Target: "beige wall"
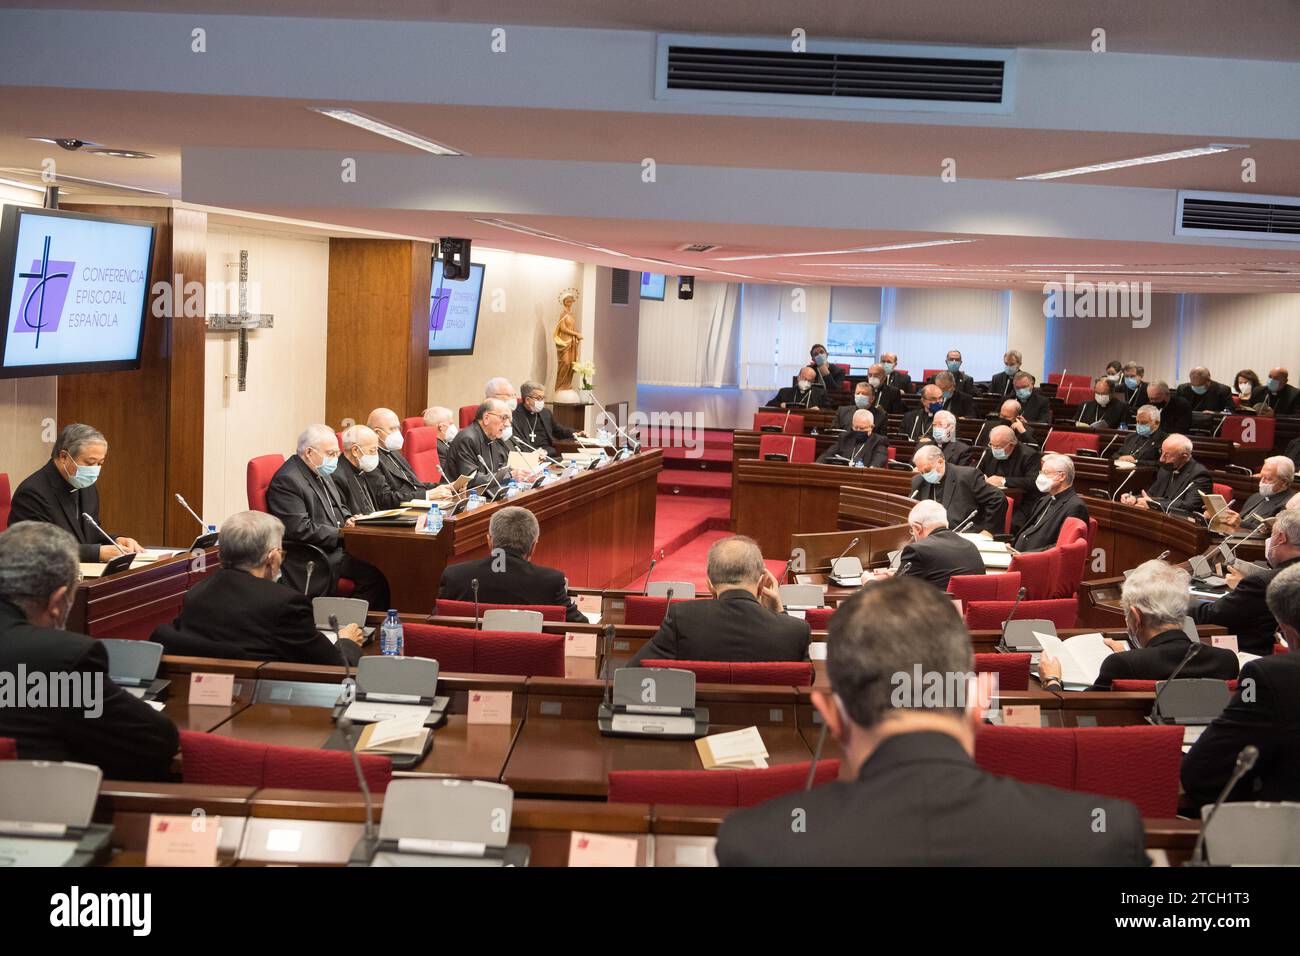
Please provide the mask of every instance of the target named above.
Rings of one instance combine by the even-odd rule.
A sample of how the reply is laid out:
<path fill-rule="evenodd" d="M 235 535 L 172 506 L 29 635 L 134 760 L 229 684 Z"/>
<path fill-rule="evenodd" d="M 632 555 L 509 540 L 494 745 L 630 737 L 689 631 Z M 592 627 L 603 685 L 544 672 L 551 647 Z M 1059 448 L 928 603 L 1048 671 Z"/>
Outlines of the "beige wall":
<path fill-rule="evenodd" d="M 1053 370 L 1043 367 L 1046 360 L 1046 340 L 1047 320 L 1043 313 L 1043 295 L 1036 291 L 1011 291 L 1008 314 L 1007 348 L 1019 350 L 1023 356 L 1023 367 L 1043 380 Z"/>
<path fill-rule="evenodd" d="M 627 402 L 629 414 L 636 410 L 636 398 L 640 304 L 638 289 L 640 276 L 638 270 L 630 273 L 629 305 L 613 305 L 610 301 L 612 269 L 587 265 L 585 269 L 589 279 L 594 275 L 594 294 L 588 297 L 592 308 L 589 338 L 582 345 L 592 347 L 590 354 L 584 353 L 583 358 L 593 362 L 596 369 L 594 388 L 595 395 L 604 404 Z M 599 412 L 589 408 L 588 427 L 595 424 L 592 414 Z"/>
<path fill-rule="evenodd" d="M 306 424 L 320 421 L 324 415 L 328 264 L 328 240 L 224 225 L 209 227 L 207 250 L 208 282 L 237 284 L 239 250 L 248 249 L 250 291 L 249 310 L 272 313 L 275 327 L 250 333 L 247 391 L 240 393 L 233 375 L 237 369 L 237 337 L 233 334 L 209 334 L 205 350 L 204 498 L 200 516 L 216 524 L 232 513 L 246 509 L 246 465 L 250 458 L 265 454 L 292 455 L 297 435 Z M 207 302 L 209 315 L 235 309 L 238 303 Z"/>

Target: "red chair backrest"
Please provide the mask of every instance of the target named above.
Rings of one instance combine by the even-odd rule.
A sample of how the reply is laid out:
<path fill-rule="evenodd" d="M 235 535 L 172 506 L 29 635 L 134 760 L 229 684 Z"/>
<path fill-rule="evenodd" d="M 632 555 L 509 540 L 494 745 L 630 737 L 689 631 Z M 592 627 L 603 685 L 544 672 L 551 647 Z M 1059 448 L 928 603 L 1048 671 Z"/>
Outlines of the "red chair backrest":
<path fill-rule="evenodd" d="M 1158 726 L 1097 727 L 1075 730 L 1076 760 L 1075 781 L 1073 789 L 1131 801 L 1137 805 L 1144 818 L 1163 818 L 1176 816 L 1184 730 L 1180 725 Z"/>
<path fill-rule="evenodd" d="M 1016 505 L 1016 500 L 1012 498 L 1007 498 L 1006 501 L 1007 506 L 1005 519 L 1003 533 L 1009 535 L 1012 533 L 1013 522 Z"/>
<path fill-rule="evenodd" d="M 760 437 L 759 458 L 763 459 L 769 454 L 785 455 L 790 463 L 812 463 L 815 457 L 815 439 L 811 437 L 765 434 Z"/>
<path fill-rule="evenodd" d="M 1270 449 L 1274 446 L 1276 419 L 1271 417 L 1236 415 L 1231 415 L 1224 418 L 1219 436 L 1239 444 Z"/>
<path fill-rule="evenodd" d="M 1111 683 L 1111 690 L 1118 692 L 1140 692 L 1155 693 L 1157 686 L 1156 680 L 1116 679 Z M 1224 681 L 1230 692 L 1235 692 L 1238 686 L 1238 679 Z"/>
<path fill-rule="evenodd" d="M 766 427 L 775 426 L 780 427 L 785 434 L 799 435 L 803 433 L 804 427 L 804 419 L 803 415 L 765 412 L 755 412 L 754 416 L 753 429 L 758 430 Z"/>
<path fill-rule="evenodd" d="M 473 422 L 479 405 L 468 405 L 459 407 L 458 416 L 458 428 L 463 429 Z"/>
<path fill-rule="evenodd" d="M 1027 653 L 978 653 L 974 655 L 975 669 L 976 673 L 992 673 L 998 675 L 999 690 L 1028 690 L 1028 683 L 1031 660 L 1031 655 Z"/>
<path fill-rule="evenodd" d="M 674 804 L 733 807 L 752 806 L 803 788 L 806 782 L 811 761 L 757 770 L 697 770 L 675 771 L 647 770 L 611 771 L 608 775 L 608 802 L 629 803 Z M 818 786 L 835 780 L 839 774 L 839 760 L 826 760 L 818 762 L 813 783 Z"/>
<path fill-rule="evenodd" d="M 1068 516 L 1063 523 L 1056 543 L 1058 547 L 1069 544 L 1078 540 L 1087 540 L 1088 526 L 1080 519 Z"/>
<path fill-rule="evenodd" d="M 1075 454 L 1081 448 L 1097 451 L 1100 449 L 1100 436 L 1092 434 L 1054 430 L 1045 442 L 1043 449 L 1044 453 Z"/>
<path fill-rule="evenodd" d="M 1051 728 L 979 726 L 975 742 L 975 760 L 980 767 L 990 773 L 1011 777 L 1024 782 L 1048 785 L 1072 790 L 1075 778 L 1075 745 L 1073 728 Z"/>
<path fill-rule="evenodd" d="M 10 760 L 17 759 L 17 747 L 16 740 L 12 738 L 0 737 L 0 760 Z"/>
<path fill-rule="evenodd" d="M 486 610 L 527 610 L 541 613 L 544 621 L 561 622 L 566 620 L 567 608 L 557 605 L 536 605 L 514 604 L 480 603 L 478 609 L 480 618 Z M 438 598 L 435 604 L 435 615 L 441 617 L 474 617 L 475 606 L 472 601 L 449 600 Z"/>
<path fill-rule="evenodd" d="M 668 598 L 659 596 L 635 595 L 629 595 L 625 597 L 624 615 L 624 623 L 628 625 L 657 626 L 661 624 L 668 608 Z M 672 603 L 679 603 L 685 600 L 693 600 L 688 598 L 674 598 Z"/>
<path fill-rule="evenodd" d="M 246 487 L 249 510 L 267 512 L 266 497 L 267 486 L 285 460 L 282 455 L 263 455 L 250 460 L 247 465 L 246 480 Z"/>
<path fill-rule="evenodd" d="M 1088 546 L 1086 540 L 1077 540 L 1068 545 L 1058 547 L 1059 557 L 1055 588 L 1054 586 L 1052 598 L 1076 598 L 1083 579 L 1088 553 Z"/>
<path fill-rule="evenodd" d="M 1232 486 L 1217 482 L 1212 482 L 1212 493 L 1223 497 L 1225 502 L 1229 503 L 1233 501 L 1234 493 Z"/>
<path fill-rule="evenodd" d="M 411 430 L 407 438 L 407 443 L 404 448 L 405 457 L 421 482 L 431 483 L 439 481 L 441 476 L 437 450 L 437 432 L 435 427 L 421 426 Z"/>
<path fill-rule="evenodd" d="M 359 790 L 351 755 L 343 751 L 289 747 L 233 739 L 210 733 L 181 731 L 182 778 L 185 783 L 341 791 Z M 376 755 L 359 755 L 363 774 L 372 793 L 385 791 L 391 777 L 391 762 L 388 757 Z"/>
<path fill-rule="evenodd" d="M 1018 571 L 998 574 L 966 575 L 954 575 L 949 580 L 947 592 L 964 603 L 971 601 L 1014 600 L 1021 585 L 1021 575 Z"/>
<path fill-rule="evenodd" d="M 1076 627 L 1078 608 L 1077 599 L 1056 599 L 1052 600 L 1023 600 L 1016 610 L 1016 619 L 1050 619 L 1059 629 Z M 984 602 L 976 601 L 965 604 L 965 622 L 968 630 L 998 630 L 1011 612 L 1014 605 L 1014 601 L 994 601 Z"/>
<path fill-rule="evenodd" d="M 565 637 L 563 633 L 533 633 L 529 634 L 491 631 L 480 631 L 474 643 L 474 673 L 536 677 L 565 677 Z"/>
<path fill-rule="evenodd" d="M 805 620 L 809 625 L 811 630 L 818 631 L 826 631 L 829 621 L 835 610 L 834 608 L 812 608 L 805 611 Z"/>
<path fill-rule="evenodd" d="M 1041 552 L 1027 552 L 1014 555 L 1008 570 L 1021 573 L 1022 584 L 1026 591 L 1026 599 L 1032 601 L 1049 599 L 1053 596 L 1060 559 L 1060 550 L 1054 547 Z"/>
<path fill-rule="evenodd" d="M 12 495 L 9 477 L 7 473 L 0 473 L 0 531 L 7 530 L 12 501 Z"/>
<path fill-rule="evenodd" d="M 419 427 L 426 427 L 426 423 L 423 416 L 415 416 L 402 419 L 399 426 L 404 442 L 409 441 L 409 434 L 412 429 Z"/>
<path fill-rule="evenodd" d="M 813 666 L 810 662 L 742 662 L 692 661 L 676 660 L 643 660 L 642 665 L 646 667 L 660 667 L 687 670 L 694 672 L 699 683 L 745 684 L 773 686 L 810 686 L 813 680 Z"/>
<path fill-rule="evenodd" d="M 1087 541 L 1090 554 L 1092 551 L 1098 528 L 1098 520 L 1094 517 L 1090 517 L 1088 524 L 1088 534 Z"/>
<path fill-rule="evenodd" d="M 475 673 L 474 643 L 480 632 L 472 628 L 466 628 L 403 622 L 404 652 L 405 656 L 429 658 L 439 662 L 439 672 Z"/>

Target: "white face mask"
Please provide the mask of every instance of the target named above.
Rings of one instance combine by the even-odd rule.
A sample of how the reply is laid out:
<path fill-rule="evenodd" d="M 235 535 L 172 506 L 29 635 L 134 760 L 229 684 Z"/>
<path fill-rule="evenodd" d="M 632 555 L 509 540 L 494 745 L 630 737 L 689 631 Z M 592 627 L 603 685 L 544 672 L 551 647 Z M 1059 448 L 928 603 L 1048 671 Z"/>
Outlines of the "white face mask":
<path fill-rule="evenodd" d="M 1265 542 L 1265 555 L 1266 561 L 1270 567 L 1276 567 L 1274 557 L 1274 540 L 1272 535 Z"/>
<path fill-rule="evenodd" d="M 1243 397 L 1247 397 L 1252 394 L 1253 388 L 1249 382 L 1242 382 L 1238 384 L 1238 391 Z"/>
<path fill-rule="evenodd" d="M 878 377 L 873 377 L 868 380 L 874 389 L 879 389 L 881 385 L 881 379 Z"/>
<path fill-rule="evenodd" d="M 1095 393 L 1094 397 L 1096 402 L 1099 406 L 1104 407 L 1108 405 L 1111 397 L 1109 394 L 1101 393 Z"/>
<path fill-rule="evenodd" d="M 389 433 L 385 436 L 384 443 L 386 448 L 391 451 L 400 451 L 404 445 L 404 439 L 400 431 L 394 431 Z"/>
<path fill-rule="evenodd" d="M 1044 493 L 1048 493 L 1055 483 L 1052 477 L 1044 473 L 1040 472 L 1035 481 L 1036 486 L 1039 492 Z"/>
<path fill-rule="evenodd" d="M 449 424 L 446 428 L 444 439 L 444 441 L 450 442 L 458 432 L 457 426 L 453 424 Z"/>
<path fill-rule="evenodd" d="M 809 390 L 811 386 L 811 382 L 806 380 L 800 379 L 797 384 L 798 390 L 802 392 Z"/>
<path fill-rule="evenodd" d="M 527 404 L 528 410 L 535 414 L 538 414 L 542 412 L 545 406 L 544 400 L 530 400 Z"/>
<path fill-rule="evenodd" d="M 1261 481 L 1259 484 L 1259 493 L 1264 496 L 1270 496 L 1275 493 L 1276 486 L 1272 483 Z"/>
<path fill-rule="evenodd" d="M 373 471 L 378 466 L 379 460 L 379 456 L 377 452 L 372 454 L 360 456 L 358 465 L 361 471 L 367 473 Z"/>
<path fill-rule="evenodd" d="M 509 441 L 512 436 L 512 426 L 507 424 L 498 437 L 503 441 Z"/>
<path fill-rule="evenodd" d="M 510 411 L 512 412 L 516 410 L 518 406 L 518 400 L 515 396 L 505 401 Z"/>
<path fill-rule="evenodd" d="M 1116 373 L 1105 376 L 1109 381 L 1113 383 L 1118 384 L 1122 377 L 1121 373 Z"/>

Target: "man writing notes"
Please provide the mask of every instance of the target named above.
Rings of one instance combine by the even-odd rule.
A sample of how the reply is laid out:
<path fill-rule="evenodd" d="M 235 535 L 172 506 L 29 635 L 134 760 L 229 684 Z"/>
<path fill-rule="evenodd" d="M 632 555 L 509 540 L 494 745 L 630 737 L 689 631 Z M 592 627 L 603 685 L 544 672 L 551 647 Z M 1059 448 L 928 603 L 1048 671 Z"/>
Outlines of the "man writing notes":
<path fill-rule="evenodd" d="M 70 424 L 62 429 L 55 443 L 50 460 L 40 469 L 22 481 L 13 496 L 9 522 L 37 521 L 55 525 L 70 533 L 77 540 L 79 561 L 92 563 L 106 562 L 124 553 L 138 553 L 144 550 L 135 539 L 123 536 L 108 538 L 95 527 L 99 522 L 99 497 L 94 487 L 108 452 L 108 441 L 99 431 L 86 424 Z"/>
<path fill-rule="evenodd" d="M 340 452 L 336 433 L 325 424 L 312 424 L 299 435 L 296 454 L 288 459 L 274 475 L 267 489 L 267 510 L 283 523 L 285 540 L 314 545 L 324 551 L 329 567 L 313 567 L 313 580 L 328 574 L 331 592 L 340 577 L 347 577 L 356 584 L 355 597 L 367 601 L 372 609 L 388 608 L 389 590 L 386 580 L 376 567 L 346 554 L 341 529 L 355 524 L 352 513 L 344 503 L 331 477 L 337 468 Z M 307 567 L 310 558 L 299 557 L 283 564 L 284 581 L 296 590 L 307 591 L 309 585 Z"/>
<path fill-rule="evenodd" d="M 916 474 L 911 483 L 912 497 L 918 500 L 935 500 L 944 506 L 951 522 L 964 531 L 982 531 L 989 535 L 996 524 L 997 514 L 1003 513 L 1003 497 L 975 468 L 947 464 L 939 448 L 931 444 L 917 449 L 912 462 Z"/>
<path fill-rule="evenodd" d="M 874 419 L 871 410 L 859 408 L 852 417 L 850 430 L 841 434 L 833 444 L 817 459 L 817 463 L 884 468 L 889 448 L 887 439 L 875 432 Z"/>
<path fill-rule="evenodd" d="M 796 385 L 784 387 L 767 403 L 767 407 L 775 407 L 783 409 L 817 409 L 825 405 L 825 389 L 820 385 L 815 383 L 816 374 L 810 367 L 804 366 L 799 371 Z"/>
<path fill-rule="evenodd" d="M 1185 515 L 1201 510 L 1200 493 L 1211 494 L 1213 481 L 1210 472 L 1192 458 L 1193 442 L 1183 434 L 1172 434 L 1163 443 L 1160 456 L 1161 467 L 1150 488 L 1142 491 L 1140 498 L 1128 493 L 1122 495 L 1121 502 L 1146 509 L 1151 508 L 1173 515 Z"/>
<path fill-rule="evenodd" d="M 508 436 L 512 412 L 508 404 L 500 399 L 490 398 L 478 405 L 473 423 L 457 433 L 450 446 L 451 460 L 459 476 L 473 476 L 469 481 L 470 486 L 481 489 L 486 486 L 489 493 L 497 493 L 514 477 L 521 480 L 529 477 L 521 470 L 512 471 L 508 464 L 509 448 L 505 440 Z"/>
<path fill-rule="evenodd" d="M 866 587 L 841 605 L 830 621 L 827 668 L 831 691 L 813 690 L 813 701 L 842 752 L 841 780 L 728 813 L 718 832 L 716 856 L 722 866 L 1145 866 L 1144 829 L 1137 807 L 1125 801 L 1021 782 L 983 771 L 973 759 L 985 701 L 970 689 L 976 684 L 970 638 L 949 596 L 928 584 L 909 578 L 898 578 Z M 939 676 L 950 693 L 929 694 L 919 685 L 921 674 Z M 1103 830 L 1095 825 L 1101 814 L 1107 822 Z"/>

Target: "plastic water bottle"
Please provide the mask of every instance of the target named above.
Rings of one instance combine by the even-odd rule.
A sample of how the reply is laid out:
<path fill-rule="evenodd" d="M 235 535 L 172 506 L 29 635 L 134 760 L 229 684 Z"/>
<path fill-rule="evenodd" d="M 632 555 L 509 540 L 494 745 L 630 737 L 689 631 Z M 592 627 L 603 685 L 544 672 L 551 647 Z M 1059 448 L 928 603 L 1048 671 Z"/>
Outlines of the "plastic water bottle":
<path fill-rule="evenodd" d="M 507 500 L 517 496 L 520 490 L 517 480 L 512 477 L 508 483 L 505 496 Z"/>
<path fill-rule="evenodd" d="M 443 526 L 443 517 L 440 507 L 435 503 L 431 503 L 427 515 L 424 530 L 427 534 L 437 535 L 441 530 Z"/>
<path fill-rule="evenodd" d="M 852 465 L 853 467 L 864 468 L 866 467 L 865 462 L 860 458 L 853 461 Z"/>
<path fill-rule="evenodd" d="M 381 653 L 386 656 L 402 656 L 404 649 L 404 636 L 403 627 L 398 617 L 396 609 L 390 609 L 381 629 Z"/>
<path fill-rule="evenodd" d="M 484 501 L 477 491 L 472 491 L 468 499 L 466 506 L 466 511 L 471 511 L 481 506 Z"/>
<path fill-rule="evenodd" d="M 216 525 L 212 524 L 207 524 L 207 534 L 212 535 L 217 533 L 218 529 Z"/>

